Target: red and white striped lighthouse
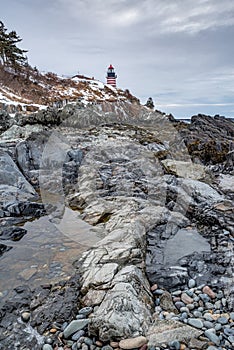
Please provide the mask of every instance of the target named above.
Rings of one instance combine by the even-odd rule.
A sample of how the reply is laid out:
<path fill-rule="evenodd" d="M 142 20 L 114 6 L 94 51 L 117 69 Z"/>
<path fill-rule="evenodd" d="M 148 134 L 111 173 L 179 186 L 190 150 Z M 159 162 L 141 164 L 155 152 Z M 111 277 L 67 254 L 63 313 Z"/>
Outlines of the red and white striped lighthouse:
<path fill-rule="evenodd" d="M 117 75 L 115 73 L 114 68 L 111 63 L 110 66 L 109 66 L 107 71 L 107 75 L 106 80 L 107 78 L 107 84 L 112 85 L 110 86 L 116 87 L 116 81 Z"/>

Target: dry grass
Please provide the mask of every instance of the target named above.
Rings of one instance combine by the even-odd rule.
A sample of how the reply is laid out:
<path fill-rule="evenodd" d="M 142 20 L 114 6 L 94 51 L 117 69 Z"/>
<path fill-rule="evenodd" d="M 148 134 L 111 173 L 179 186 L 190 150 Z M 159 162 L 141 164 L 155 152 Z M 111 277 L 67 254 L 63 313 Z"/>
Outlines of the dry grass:
<path fill-rule="evenodd" d="M 87 81 L 76 81 L 71 78 L 62 78 L 51 72 L 44 74 L 39 73 L 38 70 L 29 66 L 23 67 L 17 73 L 10 69 L 0 64 L 0 90 L 1 92 L 1 87 L 4 88 L 3 94 L 11 100 L 18 102 L 30 104 L 49 105 L 59 101 L 66 100 L 73 101 L 86 95 L 87 100 L 91 102 L 96 101 L 103 101 L 107 99 L 110 101 L 115 101 L 120 97 L 131 101 L 132 102 L 139 102 L 128 90 L 124 91 L 118 89 L 118 92 L 116 92 L 106 86 L 105 86 L 103 90 L 99 89 L 92 89 L 91 85 L 93 80 L 93 78 L 86 77 L 82 75 L 75 76 L 80 79 L 84 79 Z M 12 93 L 17 96 L 11 96 Z"/>

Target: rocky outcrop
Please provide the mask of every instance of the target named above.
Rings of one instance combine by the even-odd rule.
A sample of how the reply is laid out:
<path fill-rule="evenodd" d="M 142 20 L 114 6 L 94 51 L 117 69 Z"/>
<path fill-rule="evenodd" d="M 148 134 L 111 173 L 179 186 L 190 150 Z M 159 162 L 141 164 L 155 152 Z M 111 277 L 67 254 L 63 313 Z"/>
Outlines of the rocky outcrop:
<path fill-rule="evenodd" d="M 11 127 L 1 134 L 0 139 L 1 140 L 12 140 L 10 141 L 24 139 L 30 136 L 30 134 L 43 131 L 43 127 L 40 125 L 38 125 L 32 126 L 28 124 L 24 127 L 16 125 L 12 125 Z"/>
<path fill-rule="evenodd" d="M 23 202 L 31 200 L 38 198 L 37 194 L 34 189 L 27 181 L 23 176 L 14 162 L 10 156 L 5 152 L 0 150 L 0 162 L 1 166 L 0 173 L 0 178 L 1 186 L 0 184 L 1 198 L 1 211 L 8 211 L 11 206 L 12 206 L 14 202 Z"/>
<path fill-rule="evenodd" d="M 191 118 L 191 124 L 179 124 L 176 126 L 181 136 L 184 140 L 192 159 L 195 160 L 200 160 L 204 165 L 213 164 L 226 163 L 229 157 L 229 153 L 233 151 L 234 125 L 233 121 L 220 116 L 215 116 L 213 117 L 205 115 L 200 114 Z M 232 171 L 231 167 L 226 164 L 227 168 L 226 171 Z"/>
<path fill-rule="evenodd" d="M 0 110 L 0 134 L 5 131 L 11 126 L 12 126 L 13 122 L 12 118 L 10 116 L 5 110 L 1 109 Z"/>
<path fill-rule="evenodd" d="M 64 121 L 58 128 L 31 135 L 17 144 L 15 155 L 20 168 L 29 181 L 40 188 L 43 200 L 48 199 L 42 193 L 58 195 L 51 199 L 51 218 L 58 222 L 66 204 L 80 213 L 80 217 L 93 226 L 92 233 L 101 239 L 76 262 L 81 274 L 81 303 L 88 308 L 87 318 L 78 317 L 64 328 L 62 337 L 66 343 L 80 331 L 88 327 L 89 335 L 103 344 L 110 341 L 121 342 L 122 338 L 137 338 L 145 346 L 147 339 L 150 346 L 162 346 L 164 342 L 173 342 L 176 336 L 179 342 L 188 343 L 202 334 L 212 338 L 215 344 L 221 344 L 217 337 L 203 332 L 206 322 L 205 311 L 217 310 L 221 312 L 233 307 L 233 285 L 232 281 L 233 247 L 233 204 L 223 177 L 219 178 L 198 161 L 206 162 L 201 154 L 194 165 L 182 139 L 167 117 L 158 112 L 153 113 L 142 107 L 122 103 L 84 108 L 68 106 L 63 110 L 50 114 L 48 123 L 55 126 L 58 121 Z M 33 119 L 32 124 L 42 117 L 40 124 L 46 123 L 46 111 Z M 213 297 L 209 296 L 207 290 L 200 286 L 204 283 L 212 287 Z M 183 135 L 185 141 L 192 129 L 187 128 Z M 208 129 L 209 118 L 205 118 L 205 134 Z M 213 122 L 208 134 L 213 138 Z M 129 346 L 129 339 L 122 346 Z M 193 130 L 201 128 L 195 125 Z M 229 314 L 226 320 L 232 320 Z M 220 288 L 225 292 L 218 293 Z"/>

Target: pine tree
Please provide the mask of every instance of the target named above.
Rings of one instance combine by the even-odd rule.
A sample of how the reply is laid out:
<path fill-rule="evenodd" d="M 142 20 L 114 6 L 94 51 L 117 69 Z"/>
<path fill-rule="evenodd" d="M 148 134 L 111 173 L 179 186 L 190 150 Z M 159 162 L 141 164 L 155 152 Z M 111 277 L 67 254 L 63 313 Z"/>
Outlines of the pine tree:
<path fill-rule="evenodd" d="M 22 40 L 15 31 L 12 31 L 8 33 L 2 21 L 0 21 L 0 60 L 3 65 L 8 65 L 14 68 L 15 69 L 19 68 L 23 63 L 27 62 L 27 57 L 25 56 L 26 50 L 23 50 L 18 47 L 17 44 L 22 41 Z"/>
<path fill-rule="evenodd" d="M 152 98 L 150 97 L 149 97 L 145 105 L 147 107 L 151 109 L 154 109 L 154 103 Z"/>
<path fill-rule="evenodd" d="M 4 25 L 3 22 L 0 21 L 0 62 L 3 64 L 7 63 L 6 62 L 6 54 L 5 54 L 7 43 L 7 34 L 6 32 L 7 30 Z"/>

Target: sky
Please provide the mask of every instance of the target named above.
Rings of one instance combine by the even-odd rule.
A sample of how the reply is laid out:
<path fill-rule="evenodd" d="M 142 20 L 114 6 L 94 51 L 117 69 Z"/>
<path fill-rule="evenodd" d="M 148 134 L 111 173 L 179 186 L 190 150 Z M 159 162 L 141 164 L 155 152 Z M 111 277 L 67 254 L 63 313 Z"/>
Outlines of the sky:
<path fill-rule="evenodd" d="M 171 113 L 177 118 L 186 118 L 199 113 L 213 115 L 218 114 L 234 118 L 234 0 L 91 0 L 0 0 L 0 18 L 9 30 L 16 30 L 22 39 L 21 47 L 28 50 L 29 63 L 42 71 L 51 71 L 63 75 L 84 74 L 105 82 L 107 68 L 110 63 L 115 67 L 118 87 L 128 89 L 144 103 L 150 95 L 153 99 L 155 108 L 167 113 Z"/>

